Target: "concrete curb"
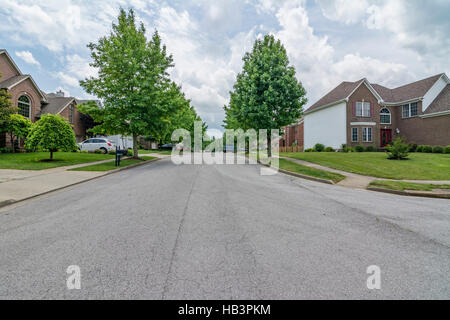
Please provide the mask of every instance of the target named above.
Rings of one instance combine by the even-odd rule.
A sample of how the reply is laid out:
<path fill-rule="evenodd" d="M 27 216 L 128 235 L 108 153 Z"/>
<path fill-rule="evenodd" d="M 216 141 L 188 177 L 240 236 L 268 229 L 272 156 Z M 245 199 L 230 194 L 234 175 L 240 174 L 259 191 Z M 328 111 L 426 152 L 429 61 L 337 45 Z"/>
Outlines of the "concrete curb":
<path fill-rule="evenodd" d="M 406 196 L 426 197 L 431 198 L 450 199 L 450 194 L 429 193 L 417 191 L 416 192 L 404 191 L 394 190 L 375 187 L 367 187 L 367 190 L 378 192 L 388 193 L 393 194 L 405 196 Z"/>
<path fill-rule="evenodd" d="M 296 173 L 286 170 L 278 168 L 275 168 L 269 165 L 268 165 L 261 163 L 258 159 L 258 163 L 261 165 L 271 168 L 275 169 L 284 174 L 292 176 L 299 178 L 326 184 L 335 185 L 335 184 L 332 180 L 324 179 L 319 178 L 305 175 Z"/>
<path fill-rule="evenodd" d="M 28 197 L 23 199 L 17 200 L 8 200 L 0 202 L 0 209 L 7 206 L 18 203 L 52 193 L 58 191 L 71 187 L 87 182 L 107 176 L 111 174 L 119 172 L 125 170 L 130 169 L 148 164 L 154 162 L 164 159 L 165 158 L 155 158 L 157 159 L 148 160 L 141 163 L 139 163 L 135 164 L 109 171 L 105 172 L 105 174 L 95 177 L 89 178 L 85 180 L 81 181 L 68 185 L 51 190 Z"/>

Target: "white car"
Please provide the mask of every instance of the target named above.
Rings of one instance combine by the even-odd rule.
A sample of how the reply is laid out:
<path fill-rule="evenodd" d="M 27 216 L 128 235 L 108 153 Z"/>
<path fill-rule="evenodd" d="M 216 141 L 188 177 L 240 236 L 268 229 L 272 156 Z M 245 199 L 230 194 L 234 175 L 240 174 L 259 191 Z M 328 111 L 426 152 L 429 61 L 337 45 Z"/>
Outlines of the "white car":
<path fill-rule="evenodd" d="M 116 151 L 115 150 L 116 148 L 115 146 L 110 140 L 102 138 L 92 138 L 79 143 L 79 147 L 80 151 L 91 151 L 100 150 L 105 154 L 112 150 Z"/>

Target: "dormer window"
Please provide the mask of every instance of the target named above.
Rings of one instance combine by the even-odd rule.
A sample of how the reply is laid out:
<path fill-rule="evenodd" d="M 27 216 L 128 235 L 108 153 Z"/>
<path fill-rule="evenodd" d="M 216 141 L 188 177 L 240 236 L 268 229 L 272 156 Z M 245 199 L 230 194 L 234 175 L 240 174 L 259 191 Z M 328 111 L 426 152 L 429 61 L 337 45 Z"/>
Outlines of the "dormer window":
<path fill-rule="evenodd" d="M 23 95 L 19 97 L 18 102 L 18 113 L 26 118 L 30 118 L 31 110 L 31 102 L 29 98 L 25 95 Z"/>

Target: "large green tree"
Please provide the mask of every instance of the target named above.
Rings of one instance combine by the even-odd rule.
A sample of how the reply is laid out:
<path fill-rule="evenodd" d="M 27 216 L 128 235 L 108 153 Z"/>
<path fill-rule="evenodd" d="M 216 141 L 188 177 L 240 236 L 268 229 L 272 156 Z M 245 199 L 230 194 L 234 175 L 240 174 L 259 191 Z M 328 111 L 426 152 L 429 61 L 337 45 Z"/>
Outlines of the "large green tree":
<path fill-rule="evenodd" d="M 14 106 L 13 102 L 11 101 L 11 97 L 9 93 L 4 89 L 0 89 L 0 133 L 5 132 L 7 127 L 10 120 L 10 115 L 17 113 L 18 109 L 18 108 Z M 0 80 L 2 76 L 0 72 Z"/>
<path fill-rule="evenodd" d="M 53 161 L 53 153 L 59 151 L 65 151 L 67 152 L 76 150 L 77 148 L 76 140 L 74 132 L 70 124 L 62 117 L 58 115 L 47 114 L 42 116 L 40 120 L 33 125 L 27 138 L 26 145 L 27 149 L 33 150 L 40 149 L 46 150 L 50 152 L 50 160 Z"/>
<path fill-rule="evenodd" d="M 269 130 L 279 129 L 296 121 L 302 116 L 303 106 L 307 102 L 305 89 L 297 79 L 294 67 L 290 65 L 286 50 L 282 44 L 271 35 L 267 35 L 262 39 L 257 39 L 251 52 L 245 54 L 243 60 L 244 64 L 242 72 L 238 74 L 230 99 L 229 105 L 224 107 L 226 114 L 225 125 L 226 129 L 265 129 Z M 270 144 L 270 133 L 269 135 L 269 146 Z"/>
<path fill-rule="evenodd" d="M 101 99 L 103 103 L 102 109 L 94 104 L 79 107 L 81 112 L 89 114 L 99 125 L 92 130 L 97 133 L 132 135 L 134 143 L 134 157 L 138 157 L 137 137 L 141 135 L 148 135 L 157 136 L 162 125 L 170 115 L 175 112 L 176 104 L 172 103 L 177 93 L 176 87 L 170 79 L 168 71 L 173 65 L 172 56 L 166 53 L 166 48 L 161 42 L 159 34 L 155 31 L 151 39 L 147 41 L 143 24 L 137 25 L 133 10 L 126 11 L 121 8 L 117 24 L 113 23 L 111 34 L 100 39 L 97 43 L 88 44 L 93 61 L 90 65 L 98 69 L 98 76 L 90 78 L 80 82 L 81 86 L 89 93 L 94 95 Z"/>

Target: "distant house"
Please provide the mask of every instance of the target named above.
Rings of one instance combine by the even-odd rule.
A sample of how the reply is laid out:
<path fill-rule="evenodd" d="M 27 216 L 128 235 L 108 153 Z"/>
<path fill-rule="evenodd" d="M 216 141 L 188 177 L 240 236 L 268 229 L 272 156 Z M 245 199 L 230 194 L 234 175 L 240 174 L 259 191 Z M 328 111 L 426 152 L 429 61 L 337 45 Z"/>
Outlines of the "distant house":
<path fill-rule="evenodd" d="M 62 91 L 47 94 L 41 91 L 31 75 L 26 75 L 22 73 L 6 50 L 0 48 L 0 89 L 6 89 L 11 95 L 11 100 L 19 109 L 18 113 L 29 119 L 33 122 L 38 121 L 43 114 L 58 114 L 65 118 L 72 125 L 77 141 L 83 141 L 86 137 L 86 126 L 83 120 L 83 115 L 76 108 L 78 101 L 72 97 L 65 97 Z M 5 135 L 3 133 L 0 137 L 0 147 L 5 146 L 9 147 L 9 139 L 5 139 Z"/>
<path fill-rule="evenodd" d="M 400 136 L 406 138 L 409 143 L 429 145 L 450 145 L 450 80 L 444 73 L 393 89 L 390 89 L 377 84 L 370 83 L 366 78 L 355 82 L 343 82 L 306 110 L 304 116 L 304 132 L 305 148 L 312 148 L 317 142 L 335 148 L 340 148 L 343 143 L 349 146 L 363 145 L 383 148 L 394 139 Z"/>
<path fill-rule="evenodd" d="M 279 144 L 280 147 L 290 147 L 294 145 L 299 147 L 303 147 L 304 145 L 304 119 L 302 118 L 297 122 L 291 125 L 282 128 L 284 134 L 281 138 Z"/>

